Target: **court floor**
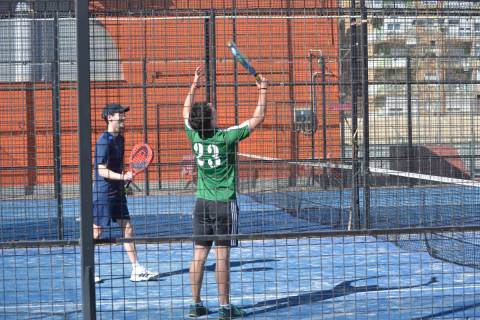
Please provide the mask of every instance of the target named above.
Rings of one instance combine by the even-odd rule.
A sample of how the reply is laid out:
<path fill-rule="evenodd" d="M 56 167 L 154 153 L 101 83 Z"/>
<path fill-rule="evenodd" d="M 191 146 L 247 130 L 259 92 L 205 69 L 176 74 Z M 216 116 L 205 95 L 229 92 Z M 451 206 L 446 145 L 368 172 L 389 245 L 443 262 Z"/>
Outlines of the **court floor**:
<path fill-rule="evenodd" d="M 480 275 L 477 270 L 432 258 L 427 252 L 406 251 L 383 239 L 369 236 L 347 237 L 340 237 L 241 241 L 238 248 L 232 249 L 231 264 L 232 302 L 241 306 L 247 311 L 246 319 L 480 319 Z M 132 283 L 129 279 L 131 267 L 121 245 L 100 245 L 96 251 L 96 272 L 104 281 L 96 286 L 97 319 L 187 319 L 191 295 L 188 277 L 188 269 L 192 253 L 192 243 L 188 242 L 138 244 L 137 248 L 140 261 L 150 269 L 160 271 L 160 278 L 156 281 Z M 80 247 L 68 247 L 0 249 L 0 319 L 81 319 Z M 161 197 L 131 198 L 130 205 L 134 222 L 141 235 L 190 234 L 193 196 Z M 241 197 L 241 232 L 267 232 L 312 231 L 326 228 L 321 224 L 296 218 L 271 206 L 254 203 L 246 197 Z M 217 287 L 215 281 L 214 251 L 207 262 L 202 297 L 212 312 L 202 319 L 218 319 Z M 38 220 L 47 212 L 52 212 L 50 204 L 43 207 L 39 203 L 21 207 L 2 202 L 2 217 L 6 217 L 10 207 L 24 212 L 36 212 Z M 67 216 L 73 230 L 78 227 L 78 203 L 73 200 L 64 204 L 69 208 Z M 22 218 L 16 218 L 3 225 L 3 236 L 9 238 L 21 225 Z M 28 236 L 28 224 L 22 226 Z M 49 222 L 53 231 L 56 225 Z M 78 231 L 69 234 L 74 238 Z M 408 243 L 408 236 L 402 240 Z"/>
<path fill-rule="evenodd" d="M 241 306 L 248 312 L 246 319 L 474 319 L 480 316 L 480 278 L 475 270 L 433 259 L 426 253 L 407 252 L 389 243 L 370 237 L 255 241 L 242 241 L 239 248 L 233 249 L 231 269 L 232 301 Z M 96 286 L 97 314 L 99 319 L 182 319 L 187 317 L 190 294 L 188 282 L 188 268 L 193 246 L 189 243 L 139 245 L 139 255 L 142 262 L 161 273 L 158 281 L 135 283 L 129 281 L 130 267 L 120 245 L 100 246 L 97 255 L 97 272 L 104 281 Z M 72 247 L 45 249 L 10 249 L 1 251 L 0 314 L 2 319 L 81 319 L 80 272 L 79 249 Z M 204 300 L 211 309 L 211 314 L 202 318 L 217 319 L 217 294 L 214 273 L 214 257 L 212 253 L 206 267 L 203 292 Z"/>

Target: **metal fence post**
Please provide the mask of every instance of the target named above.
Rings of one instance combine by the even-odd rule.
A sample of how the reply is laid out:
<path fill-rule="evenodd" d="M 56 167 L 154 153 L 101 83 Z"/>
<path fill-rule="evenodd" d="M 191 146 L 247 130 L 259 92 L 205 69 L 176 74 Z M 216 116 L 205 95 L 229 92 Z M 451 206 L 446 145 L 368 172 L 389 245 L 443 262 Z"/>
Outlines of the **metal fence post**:
<path fill-rule="evenodd" d="M 90 83 L 89 24 L 89 12 L 88 1 L 77 0 L 75 4 L 77 47 L 76 51 L 77 55 L 78 116 L 79 156 L 80 200 L 81 219 L 80 224 L 81 266 L 82 301 L 83 319 L 96 319 L 95 291 L 94 280 L 94 257 L 92 200 L 91 129 L 90 106 Z"/>

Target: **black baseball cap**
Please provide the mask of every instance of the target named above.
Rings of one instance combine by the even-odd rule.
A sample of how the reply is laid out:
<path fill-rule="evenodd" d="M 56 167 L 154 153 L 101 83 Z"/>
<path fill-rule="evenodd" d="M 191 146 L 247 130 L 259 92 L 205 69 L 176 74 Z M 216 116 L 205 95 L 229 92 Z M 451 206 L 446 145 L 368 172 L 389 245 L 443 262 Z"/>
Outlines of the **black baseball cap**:
<path fill-rule="evenodd" d="M 129 111 L 131 109 L 128 106 L 124 107 L 122 105 L 114 103 L 110 104 L 107 104 L 104 108 L 102 114 L 102 118 L 105 119 L 106 119 L 108 115 L 111 115 L 117 113 L 124 113 Z"/>

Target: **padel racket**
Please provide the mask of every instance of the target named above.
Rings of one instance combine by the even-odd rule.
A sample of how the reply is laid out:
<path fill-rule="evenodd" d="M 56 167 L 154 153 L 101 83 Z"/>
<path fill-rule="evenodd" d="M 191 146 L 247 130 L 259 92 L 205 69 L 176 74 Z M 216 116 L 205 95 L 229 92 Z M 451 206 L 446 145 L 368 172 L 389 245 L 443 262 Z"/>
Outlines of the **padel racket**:
<path fill-rule="evenodd" d="M 232 54 L 245 69 L 254 76 L 257 81 L 261 81 L 260 76 L 259 76 L 254 68 L 250 63 L 247 57 L 240 52 L 236 45 L 233 41 L 228 41 L 227 45 L 230 50 Z"/>
<path fill-rule="evenodd" d="M 148 144 L 141 143 L 135 145 L 131 151 L 129 160 L 130 170 L 134 176 L 146 170 L 148 166 L 152 163 L 154 156 L 153 151 Z M 128 189 L 129 185 L 130 185 L 131 181 L 126 184 L 125 189 Z"/>

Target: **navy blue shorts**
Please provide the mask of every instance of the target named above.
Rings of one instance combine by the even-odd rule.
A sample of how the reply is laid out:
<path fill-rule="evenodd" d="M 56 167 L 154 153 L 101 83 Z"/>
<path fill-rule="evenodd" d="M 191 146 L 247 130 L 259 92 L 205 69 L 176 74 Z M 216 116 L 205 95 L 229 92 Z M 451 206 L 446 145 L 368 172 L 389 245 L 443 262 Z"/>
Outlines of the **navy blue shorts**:
<path fill-rule="evenodd" d="M 215 201 L 197 198 L 193 215 L 193 223 L 192 227 L 194 236 L 211 235 L 223 235 L 238 234 L 238 216 L 239 212 L 237 204 L 235 200 L 227 202 Z M 238 245 L 238 240 L 217 240 L 215 242 L 217 246 L 223 246 L 234 247 Z M 201 241 L 195 241 L 195 244 L 206 246 L 211 246 L 214 241 Z"/>
<path fill-rule="evenodd" d="M 126 201 L 126 199 L 123 201 L 118 201 L 94 202 L 93 207 L 93 222 L 95 225 L 105 227 L 110 225 L 111 221 L 116 222 L 119 220 L 130 220 L 130 217 Z"/>

